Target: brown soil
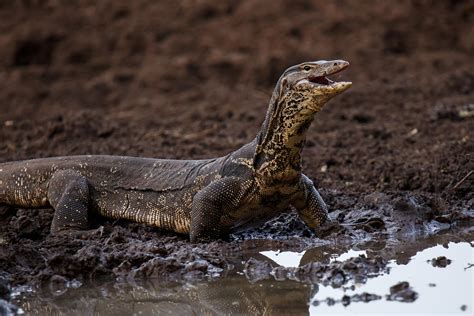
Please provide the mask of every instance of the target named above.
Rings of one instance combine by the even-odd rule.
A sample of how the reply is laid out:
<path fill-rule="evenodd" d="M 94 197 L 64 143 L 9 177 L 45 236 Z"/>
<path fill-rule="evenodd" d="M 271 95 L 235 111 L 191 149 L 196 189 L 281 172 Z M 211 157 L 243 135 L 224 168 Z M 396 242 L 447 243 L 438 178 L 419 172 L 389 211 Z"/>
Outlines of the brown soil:
<path fill-rule="evenodd" d="M 350 90 L 331 102 L 318 116 L 310 131 L 304 154 L 304 170 L 317 184 L 331 209 L 331 217 L 346 225 L 344 229 L 321 232 L 322 237 L 332 234 L 351 245 L 375 236 L 402 239 L 405 234 L 427 234 L 461 224 L 471 225 L 474 211 L 473 175 L 474 165 L 474 35 L 474 1 L 295 1 L 148 1 L 101 1 L 98 6 L 86 1 L 25 1 L 0 2 L 0 161 L 78 154 L 105 154 L 173 158 L 202 158 L 222 155 L 250 141 L 260 128 L 274 84 L 285 67 L 306 60 L 342 58 L 351 62 L 351 67 L 343 76 L 355 83 Z M 256 230 L 233 236 L 231 242 L 217 242 L 206 245 L 190 244 L 185 237 L 136 224 L 102 221 L 104 232 L 84 239 L 48 236 L 52 210 L 0 210 L 0 278 L 11 284 L 33 284 L 52 278 L 81 279 L 103 275 L 127 278 L 144 277 L 191 278 L 215 276 L 226 272 L 232 259 L 245 257 L 246 250 L 257 247 L 255 238 L 272 239 L 270 248 L 309 247 L 323 243 L 292 214 L 284 215 Z"/>

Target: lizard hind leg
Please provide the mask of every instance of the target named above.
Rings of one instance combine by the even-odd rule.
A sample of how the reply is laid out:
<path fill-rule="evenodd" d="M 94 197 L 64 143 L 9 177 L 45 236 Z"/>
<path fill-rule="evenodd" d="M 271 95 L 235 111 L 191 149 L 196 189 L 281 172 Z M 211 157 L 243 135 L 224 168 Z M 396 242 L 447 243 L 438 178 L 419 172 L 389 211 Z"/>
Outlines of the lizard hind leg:
<path fill-rule="evenodd" d="M 50 205 L 55 209 L 54 217 L 51 226 L 51 233 L 56 233 L 68 230 L 83 230 L 88 228 L 88 217 L 89 187 L 87 179 L 77 171 L 71 170 L 63 170 L 55 172 L 50 181 L 48 189 L 48 198 Z"/>

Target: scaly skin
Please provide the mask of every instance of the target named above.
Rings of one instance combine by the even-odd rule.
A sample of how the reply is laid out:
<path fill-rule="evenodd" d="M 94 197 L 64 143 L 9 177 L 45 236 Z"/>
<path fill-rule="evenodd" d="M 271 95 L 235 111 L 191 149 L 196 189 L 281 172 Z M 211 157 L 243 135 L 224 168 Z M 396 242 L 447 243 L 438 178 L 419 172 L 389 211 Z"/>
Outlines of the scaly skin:
<path fill-rule="evenodd" d="M 280 78 L 273 93 L 267 114 L 261 130 L 253 141 L 239 149 L 223 157 L 205 160 L 168 160 L 111 156 L 75 156 L 40 159 L 0 164 L 0 203 L 24 208 L 54 207 L 55 213 L 51 228 L 51 233 L 88 229 L 88 212 L 97 212 L 106 217 L 136 221 L 181 233 L 189 233 L 191 241 L 206 241 L 224 236 L 231 231 L 258 225 L 279 214 L 290 206 L 295 207 L 301 217 L 308 226 L 314 229 L 328 222 L 327 207 L 310 180 L 301 171 L 301 152 L 304 145 L 306 132 L 317 113 L 329 99 L 349 88 L 351 82 L 332 82 L 324 77 L 340 71 L 348 66 L 347 61 L 329 61 L 307 62 L 288 68 Z"/>

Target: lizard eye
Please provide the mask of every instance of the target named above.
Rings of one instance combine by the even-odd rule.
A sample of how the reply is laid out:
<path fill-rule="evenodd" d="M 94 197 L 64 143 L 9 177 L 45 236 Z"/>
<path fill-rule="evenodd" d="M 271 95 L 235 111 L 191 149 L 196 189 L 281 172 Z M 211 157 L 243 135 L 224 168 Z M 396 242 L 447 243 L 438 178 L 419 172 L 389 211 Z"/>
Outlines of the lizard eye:
<path fill-rule="evenodd" d="M 306 67 L 305 65 L 303 69 L 306 71 L 308 71 L 312 68 L 310 66 L 306 65 Z"/>

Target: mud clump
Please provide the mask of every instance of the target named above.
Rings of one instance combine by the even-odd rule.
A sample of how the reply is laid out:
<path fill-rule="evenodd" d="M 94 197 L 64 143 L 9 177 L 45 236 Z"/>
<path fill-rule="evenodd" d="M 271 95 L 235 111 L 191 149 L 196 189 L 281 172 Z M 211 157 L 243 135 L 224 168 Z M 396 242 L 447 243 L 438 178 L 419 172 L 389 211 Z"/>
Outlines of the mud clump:
<path fill-rule="evenodd" d="M 403 302 L 414 302 L 418 297 L 418 293 L 413 290 L 410 286 L 408 282 L 401 282 L 391 287 L 390 288 L 390 293 L 387 297 L 387 300 Z"/>
<path fill-rule="evenodd" d="M 440 256 L 436 258 L 434 258 L 429 261 L 433 267 L 445 268 L 446 267 L 450 264 L 451 264 L 452 261 L 444 256 Z"/>
<path fill-rule="evenodd" d="M 358 257 L 351 258 L 343 262 L 336 262 L 325 264 L 318 262 L 312 262 L 299 267 L 288 267 L 278 266 L 272 268 L 270 264 L 266 262 L 259 261 L 253 258 L 249 259 L 245 265 L 244 274 L 250 282 L 255 282 L 272 277 L 276 280 L 293 280 L 310 284 L 319 283 L 325 286 L 331 285 L 334 288 L 339 288 L 345 285 L 350 281 L 361 283 L 365 283 L 367 279 L 368 275 L 382 273 L 386 267 L 387 263 L 382 257 L 368 258 L 362 255 Z"/>
<path fill-rule="evenodd" d="M 83 239 L 66 233 L 60 236 L 50 236 L 47 232 L 36 242 L 28 238 L 7 235 L 8 243 L 0 247 L 0 268 L 6 279 L 13 284 L 21 284 L 40 285 L 48 280 L 52 287 L 59 289 L 74 281 L 82 282 L 101 276 L 112 276 L 128 280 L 137 278 L 158 277 L 171 280 L 188 278 L 199 279 L 207 277 L 215 277 L 225 270 L 227 261 L 221 254 L 232 250 L 232 246 L 225 243 L 216 242 L 197 246 L 188 242 L 184 239 L 171 234 L 167 237 L 155 238 L 158 231 L 139 225 L 125 223 L 117 226 L 106 225 L 100 234 L 92 234 Z M 35 234 L 29 238 L 38 238 Z"/>

